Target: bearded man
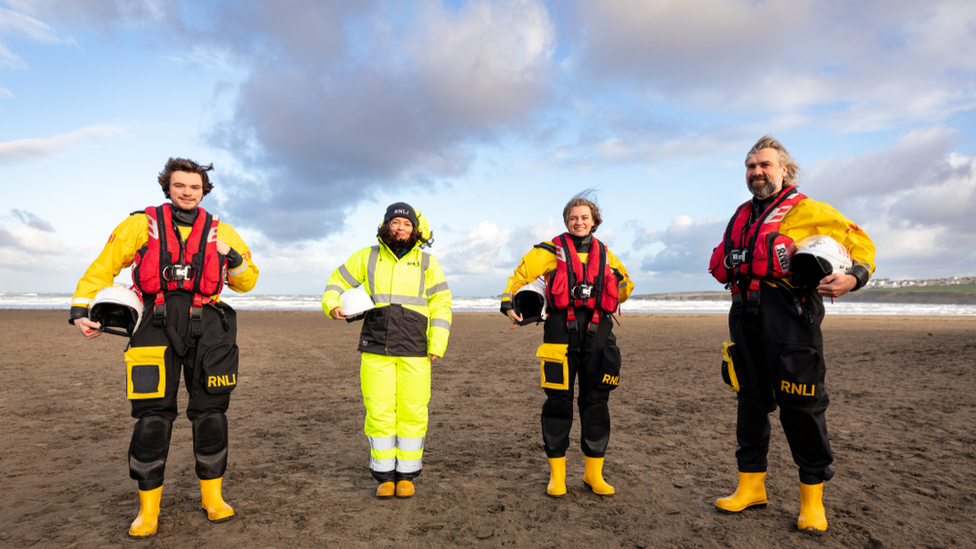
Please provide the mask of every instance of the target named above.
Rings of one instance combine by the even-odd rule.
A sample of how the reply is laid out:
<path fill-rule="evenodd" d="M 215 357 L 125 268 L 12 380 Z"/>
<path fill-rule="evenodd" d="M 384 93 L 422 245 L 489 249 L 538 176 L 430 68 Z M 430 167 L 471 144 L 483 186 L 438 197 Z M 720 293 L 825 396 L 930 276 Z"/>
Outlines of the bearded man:
<path fill-rule="evenodd" d="M 863 287 L 874 270 L 875 247 L 866 233 L 828 204 L 812 200 L 796 191 L 799 167 L 780 142 L 766 135 L 746 154 L 746 183 L 754 198 L 737 209 L 711 259 L 709 271 L 733 293 L 729 316 L 730 341 L 723 346 L 723 377 L 738 393 L 736 457 L 739 481 L 734 495 L 716 500 L 718 509 L 731 513 L 767 506 L 765 483 L 770 432 L 769 414 L 779 406 L 781 422 L 799 471 L 801 505 L 797 528 L 808 533 L 822 533 L 828 526 L 822 501 L 823 483 L 832 477 L 832 456 L 824 415 L 830 399 L 824 386 L 825 372 L 821 326 L 824 315 L 823 297 L 838 297 Z M 852 267 L 848 272 L 819 273 L 810 285 L 800 284 L 791 269 L 792 250 L 805 239 L 814 237 L 831 237 L 851 255 Z"/>

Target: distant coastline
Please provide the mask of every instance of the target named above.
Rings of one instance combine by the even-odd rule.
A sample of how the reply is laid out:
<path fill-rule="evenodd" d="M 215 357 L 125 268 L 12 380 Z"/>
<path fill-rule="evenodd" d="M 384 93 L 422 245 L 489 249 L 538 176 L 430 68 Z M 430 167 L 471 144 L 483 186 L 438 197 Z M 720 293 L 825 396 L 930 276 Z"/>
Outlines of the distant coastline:
<path fill-rule="evenodd" d="M 863 288 L 837 299 L 838 302 L 862 303 L 902 303 L 925 304 L 954 304 L 969 305 L 976 304 L 976 277 L 955 277 L 944 279 L 891 281 L 887 279 L 872 280 Z M 691 292 L 677 292 L 654 294 L 635 295 L 630 299 L 681 301 L 706 301 L 729 300 L 729 293 L 725 291 L 695 291 Z"/>

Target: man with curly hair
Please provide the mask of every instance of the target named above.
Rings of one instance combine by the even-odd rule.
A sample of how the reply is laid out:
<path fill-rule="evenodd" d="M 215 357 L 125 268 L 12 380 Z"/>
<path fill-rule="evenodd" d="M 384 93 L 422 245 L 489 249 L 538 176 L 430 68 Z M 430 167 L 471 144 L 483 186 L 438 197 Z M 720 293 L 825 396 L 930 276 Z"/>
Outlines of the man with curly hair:
<path fill-rule="evenodd" d="M 212 522 L 228 521 L 235 512 L 222 498 L 222 479 L 227 463 L 228 437 L 226 411 L 237 380 L 238 357 L 236 312 L 218 298 L 224 283 L 237 292 L 247 292 L 254 288 L 259 274 L 247 246 L 234 229 L 197 205 L 213 188 L 208 175 L 214 166 L 171 157 L 157 179 L 168 202 L 133 213 L 114 230 L 103 250 L 78 283 L 72 302 L 69 320 L 88 340 L 101 335 L 103 327 L 92 310 L 100 290 L 109 286 L 123 268 L 132 267 L 133 287 L 145 305 L 139 324 L 132 327 L 126 352 L 127 393 L 136 422 L 128 453 L 130 477 L 138 481 L 140 510 L 128 533 L 135 538 L 152 537 L 157 531 L 160 500 L 173 423 L 177 415 L 177 392 L 182 371 L 189 398 L 185 415 L 192 422 L 193 446 L 204 509 Z"/>

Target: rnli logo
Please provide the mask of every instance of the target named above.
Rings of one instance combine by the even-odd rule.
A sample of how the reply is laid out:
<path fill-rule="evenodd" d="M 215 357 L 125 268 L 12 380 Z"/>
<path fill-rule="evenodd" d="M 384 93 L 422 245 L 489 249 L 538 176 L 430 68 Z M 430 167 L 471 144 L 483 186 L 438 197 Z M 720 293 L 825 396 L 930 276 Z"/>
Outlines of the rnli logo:
<path fill-rule="evenodd" d="M 208 380 L 207 387 L 217 387 L 236 386 L 236 374 L 230 374 L 232 375 L 212 376 L 208 376 Z"/>
<path fill-rule="evenodd" d="M 815 394 L 815 385 L 798 384 L 783 380 L 781 384 L 781 391 L 790 394 L 813 397 Z"/>
<path fill-rule="evenodd" d="M 775 250 L 781 271 L 785 273 L 791 272 L 791 266 L 789 254 L 786 245 L 781 243 L 775 246 Z"/>
<path fill-rule="evenodd" d="M 606 373 L 603 378 L 602 383 L 608 385 L 619 386 L 619 376 L 612 376 Z"/>
<path fill-rule="evenodd" d="M 407 209 L 402 209 L 402 208 L 394 210 L 394 216 L 399 215 L 411 215 L 409 214 L 413 212 L 409 212 Z"/>
<path fill-rule="evenodd" d="M 217 239 L 217 227 L 212 227 L 209 233 L 207 241 L 208 243 L 215 242 Z"/>
<path fill-rule="evenodd" d="M 419 267 L 420 265 L 419 261 L 410 261 L 406 264 L 409 266 L 414 266 Z"/>

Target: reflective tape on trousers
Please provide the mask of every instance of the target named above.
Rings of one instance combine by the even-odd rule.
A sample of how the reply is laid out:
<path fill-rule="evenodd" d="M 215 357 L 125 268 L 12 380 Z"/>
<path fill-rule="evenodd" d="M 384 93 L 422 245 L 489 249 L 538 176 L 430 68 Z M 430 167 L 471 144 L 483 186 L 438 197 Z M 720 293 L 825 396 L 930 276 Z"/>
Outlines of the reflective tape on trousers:
<path fill-rule="evenodd" d="M 380 460 L 370 457 L 370 470 L 377 472 L 385 472 L 394 471 L 396 467 L 397 461 L 395 458 Z"/>
<path fill-rule="evenodd" d="M 389 437 L 367 437 L 371 448 L 374 450 L 381 451 L 391 450 L 396 447 L 397 437 L 393 436 Z"/>
<path fill-rule="evenodd" d="M 419 460 L 397 460 L 396 465 L 396 471 L 400 473 L 412 473 L 420 471 L 422 467 L 422 460 L 418 459 Z"/>
<path fill-rule="evenodd" d="M 422 450 L 424 446 L 425 437 L 415 438 L 397 437 L 396 446 L 399 450 L 408 451 L 415 451 Z"/>

